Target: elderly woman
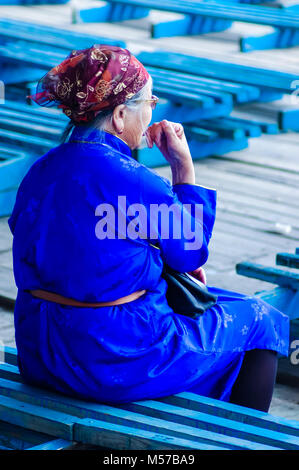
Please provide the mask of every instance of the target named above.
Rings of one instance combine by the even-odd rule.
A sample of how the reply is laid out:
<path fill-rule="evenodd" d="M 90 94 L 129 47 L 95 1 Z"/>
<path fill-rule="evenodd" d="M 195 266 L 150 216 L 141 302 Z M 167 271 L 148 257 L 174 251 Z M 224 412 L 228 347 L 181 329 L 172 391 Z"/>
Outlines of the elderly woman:
<path fill-rule="evenodd" d="M 15 331 L 20 371 L 25 382 L 55 390 L 67 395 L 108 403 L 119 403 L 165 396 L 188 390 L 200 394 L 266 411 L 270 405 L 276 373 L 277 352 L 288 355 L 288 317 L 264 302 L 253 297 L 207 285 L 209 292 L 217 296 L 217 302 L 196 319 L 173 311 L 166 299 L 167 283 L 161 275 L 164 262 L 176 271 L 193 273 L 194 278 L 205 280 L 202 268 L 208 257 L 208 247 L 215 219 L 216 191 L 195 183 L 194 167 L 182 126 L 165 120 L 152 124 L 148 129 L 157 100 L 152 94 L 152 80 L 145 68 L 128 50 L 104 45 L 95 45 L 87 49 L 75 51 L 40 80 L 37 92 L 32 98 L 42 106 L 56 105 L 71 119 L 62 143 L 48 152 L 33 164 L 20 185 L 13 212 L 8 222 L 14 236 L 13 251 L 15 281 L 18 288 L 15 310 Z M 200 245 L 186 245 L 187 236 L 182 228 L 179 236 L 163 236 L 160 223 L 150 217 L 150 207 L 155 204 L 175 207 L 173 228 L 181 215 L 203 236 Z M 132 155 L 146 133 L 149 147 L 157 146 L 171 167 L 172 182 L 136 161 Z M 133 231 L 135 203 L 147 210 L 139 231 Z M 186 208 L 188 204 L 202 206 L 202 216 L 197 216 Z M 111 207 L 119 214 L 113 218 Z"/>

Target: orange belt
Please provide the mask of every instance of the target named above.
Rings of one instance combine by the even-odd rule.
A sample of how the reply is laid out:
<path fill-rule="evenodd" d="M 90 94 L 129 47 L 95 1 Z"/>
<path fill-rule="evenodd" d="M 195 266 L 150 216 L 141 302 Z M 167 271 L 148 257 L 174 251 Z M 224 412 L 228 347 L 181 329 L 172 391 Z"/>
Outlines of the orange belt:
<path fill-rule="evenodd" d="M 50 292 L 43 290 L 38 289 L 36 290 L 28 290 L 34 296 L 46 300 L 66 305 L 84 307 L 100 307 L 118 305 L 133 301 L 137 299 L 143 295 L 147 290 L 142 290 L 136 291 L 128 295 L 113 301 L 101 302 L 92 303 L 82 302 L 69 298 Z"/>

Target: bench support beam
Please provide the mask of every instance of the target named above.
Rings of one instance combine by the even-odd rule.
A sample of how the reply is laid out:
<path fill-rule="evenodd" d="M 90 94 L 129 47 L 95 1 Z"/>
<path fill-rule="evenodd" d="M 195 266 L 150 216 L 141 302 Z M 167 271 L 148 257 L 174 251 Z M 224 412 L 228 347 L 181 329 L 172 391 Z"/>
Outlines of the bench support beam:
<path fill-rule="evenodd" d="M 184 17 L 180 19 L 152 24 L 151 31 L 151 37 L 154 38 L 167 37 L 183 35 L 198 35 L 207 33 L 224 31 L 230 28 L 232 24 L 232 22 L 228 20 L 217 19 L 209 17 L 200 16 L 196 15 L 184 15 Z"/>
<path fill-rule="evenodd" d="M 73 23 L 78 23 L 82 22 L 86 23 L 93 22 L 115 22 L 128 20 L 135 19 L 139 19 L 147 17 L 149 13 L 149 9 L 142 7 L 138 7 L 131 5 L 127 5 L 119 3 L 109 3 L 100 7 L 81 9 L 73 9 Z"/>
<path fill-rule="evenodd" d="M 255 50 L 277 49 L 282 48 L 294 47 L 299 45 L 299 31 L 288 29 L 278 29 L 271 33 L 263 36 L 253 37 L 246 37 L 240 39 L 240 52 L 249 52 Z"/>

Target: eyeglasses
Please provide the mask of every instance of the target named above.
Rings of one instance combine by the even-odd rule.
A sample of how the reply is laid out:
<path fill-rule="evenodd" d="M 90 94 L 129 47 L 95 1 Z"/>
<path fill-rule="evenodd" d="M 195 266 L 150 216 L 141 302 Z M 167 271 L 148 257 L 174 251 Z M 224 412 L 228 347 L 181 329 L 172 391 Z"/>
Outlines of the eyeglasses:
<path fill-rule="evenodd" d="M 156 96 L 154 95 L 153 94 L 151 99 L 143 100 L 136 100 L 136 102 L 150 102 L 151 104 L 151 108 L 154 110 L 155 109 L 157 104 L 159 100 L 160 99 Z"/>

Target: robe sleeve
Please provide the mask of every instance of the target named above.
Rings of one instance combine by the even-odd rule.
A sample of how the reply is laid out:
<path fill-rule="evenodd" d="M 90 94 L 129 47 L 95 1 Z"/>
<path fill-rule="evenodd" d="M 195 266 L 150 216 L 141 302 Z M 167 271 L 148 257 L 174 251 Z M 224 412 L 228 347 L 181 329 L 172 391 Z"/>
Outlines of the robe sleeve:
<path fill-rule="evenodd" d="M 208 245 L 211 238 L 216 214 L 216 191 L 196 184 L 178 184 L 172 185 L 168 179 L 161 176 L 153 170 L 146 167 L 141 173 L 140 180 L 140 190 L 142 202 L 147 207 L 147 224 L 151 227 L 147 231 L 149 243 L 159 247 L 162 260 L 175 270 L 182 272 L 194 270 L 206 263 L 208 256 Z M 163 216 L 157 218 L 155 210 L 156 205 L 164 205 Z M 173 208 L 168 217 L 165 208 L 170 206 Z"/>

